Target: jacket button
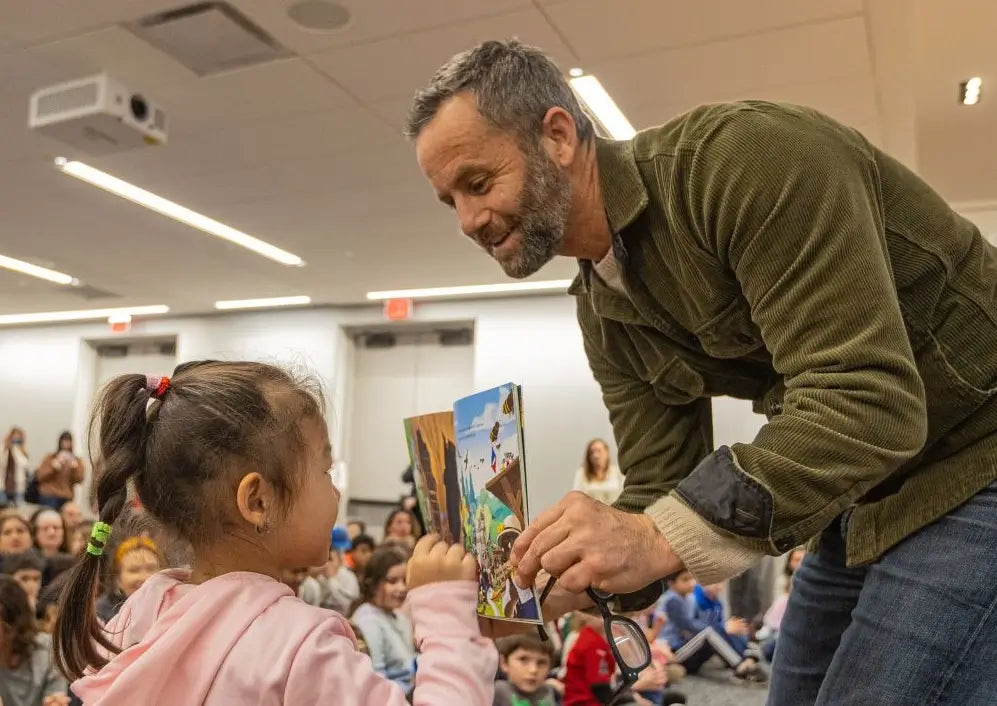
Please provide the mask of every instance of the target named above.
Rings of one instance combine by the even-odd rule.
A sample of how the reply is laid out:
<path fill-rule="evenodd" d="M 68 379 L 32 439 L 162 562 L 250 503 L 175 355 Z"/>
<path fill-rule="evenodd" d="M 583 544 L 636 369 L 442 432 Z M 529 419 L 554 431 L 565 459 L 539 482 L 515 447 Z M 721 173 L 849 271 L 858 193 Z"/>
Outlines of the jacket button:
<path fill-rule="evenodd" d="M 778 415 L 782 413 L 782 402 L 773 402 L 770 407 L 770 411 L 772 416 Z"/>

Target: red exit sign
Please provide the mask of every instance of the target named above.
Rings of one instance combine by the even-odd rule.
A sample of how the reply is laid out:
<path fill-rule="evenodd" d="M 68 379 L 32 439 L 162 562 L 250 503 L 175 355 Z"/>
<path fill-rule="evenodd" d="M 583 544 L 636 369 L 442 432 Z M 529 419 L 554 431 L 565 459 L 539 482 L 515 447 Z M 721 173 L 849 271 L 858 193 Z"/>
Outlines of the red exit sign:
<path fill-rule="evenodd" d="M 403 298 L 387 299 L 384 304 L 384 314 L 387 319 L 391 321 L 400 321 L 410 319 L 412 315 L 413 303 L 411 299 Z"/>

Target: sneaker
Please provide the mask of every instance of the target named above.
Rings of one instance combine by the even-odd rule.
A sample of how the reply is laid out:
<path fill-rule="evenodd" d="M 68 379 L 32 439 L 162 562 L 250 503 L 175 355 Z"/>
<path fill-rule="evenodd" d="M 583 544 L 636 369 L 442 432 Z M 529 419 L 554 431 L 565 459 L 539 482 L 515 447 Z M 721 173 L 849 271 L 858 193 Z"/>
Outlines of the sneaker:
<path fill-rule="evenodd" d="M 734 671 L 734 676 L 737 680 L 748 683 L 756 683 L 763 684 L 768 682 L 768 676 L 761 668 L 756 660 L 749 658 L 740 664 Z"/>

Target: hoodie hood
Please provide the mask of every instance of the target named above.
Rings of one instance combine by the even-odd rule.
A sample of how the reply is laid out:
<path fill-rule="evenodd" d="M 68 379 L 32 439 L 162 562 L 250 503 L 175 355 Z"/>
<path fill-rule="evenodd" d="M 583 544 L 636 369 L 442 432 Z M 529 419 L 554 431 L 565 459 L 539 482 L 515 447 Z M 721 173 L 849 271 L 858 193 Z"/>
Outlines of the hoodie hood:
<path fill-rule="evenodd" d="M 120 612 L 105 628 L 110 638 L 122 651 L 97 673 L 88 675 L 73 683 L 72 689 L 88 706 L 117 703 L 144 704 L 167 703 L 161 700 L 166 694 L 175 694 L 178 685 L 182 685 L 186 703 L 202 703 L 210 690 L 221 665 L 235 645 L 258 617 L 282 599 L 295 599 L 289 587 L 267 576 L 246 572 L 229 573 L 198 585 L 185 583 L 191 573 L 184 570 L 167 570 L 154 575 L 125 603 Z"/>

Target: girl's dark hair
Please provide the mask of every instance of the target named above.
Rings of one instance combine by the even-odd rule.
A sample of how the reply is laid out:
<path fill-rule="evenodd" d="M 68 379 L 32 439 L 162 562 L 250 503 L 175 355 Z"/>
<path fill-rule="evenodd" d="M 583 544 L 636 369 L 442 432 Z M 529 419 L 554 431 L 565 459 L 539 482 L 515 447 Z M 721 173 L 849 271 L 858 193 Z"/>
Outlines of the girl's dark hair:
<path fill-rule="evenodd" d="M 352 541 L 351 548 L 355 549 L 361 546 L 368 546 L 372 551 L 376 546 L 376 542 L 371 536 L 364 534 L 359 534 Z"/>
<path fill-rule="evenodd" d="M 351 607 L 350 615 L 362 604 L 372 602 L 381 583 L 386 580 L 388 573 L 396 566 L 407 563 L 407 557 L 405 553 L 396 547 L 390 546 L 380 546 L 372 554 L 360 580 L 360 595 Z"/>
<path fill-rule="evenodd" d="M 0 575 L 0 621 L 3 625 L 4 639 L 9 645 L 10 661 L 5 667 L 14 668 L 30 660 L 35 647 L 35 639 L 38 632 L 26 593 L 11 576 Z"/>
<path fill-rule="evenodd" d="M 59 553 L 69 553 L 69 543 L 70 537 L 64 520 L 60 512 L 49 507 L 41 507 L 31 515 L 30 522 L 32 542 L 36 549 L 41 550 L 37 540 L 37 521 L 42 514 L 49 513 L 53 513 L 58 517 L 63 530 L 63 539 L 58 549 Z"/>
<path fill-rule="evenodd" d="M 0 570 L 4 574 L 13 576 L 16 572 L 26 570 L 32 570 L 40 572 L 44 571 L 46 563 L 36 552 L 29 550 L 29 551 L 17 554 L 11 554 L 4 557 L 0 564 Z"/>
<path fill-rule="evenodd" d="M 595 469 L 593 466 L 591 459 L 591 451 L 594 444 L 602 444 L 607 450 L 607 456 L 609 449 L 608 445 L 603 439 L 597 438 L 590 441 L 587 445 L 583 463 L 584 475 L 587 482 L 592 482 L 595 478 Z"/>
<path fill-rule="evenodd" d="M 255 470 L 273 486 L 280 502 L 275 520 L 286 512 L 301 481 L 299 466 L 306 446 L 298 423 L 307 417 L 322 419 L 323 405 L 320 389 L 311 379 L 298 379 L 279 367 L 253 362 L 199 361 L 178 365 L 165 392 L 156 399 L 156 381 L 139 374 L 117 376 L 102 389 L 89 425 L 90 449 L 97 450 L 92 460 L 99 521 L 113 525 L 128 503 L 129 485 L 133 486 L 145 510 L 166 529 L 197 548 L 219 536 L 244 527 L 241 518 L 232 517 L 232 497 L 242 476 Z M 119 651 L 103 632 L 95 610 L 104 560 L 113 560 L 106 551 L 101 558 L 85 553 L 70 576 L 53 636 L 56 666 L 70 679 L 80 678 L 87 668 L 101 669 L 107 662 L 99 647 L 112 654 Z"/>

